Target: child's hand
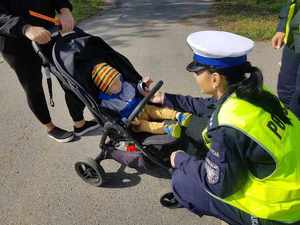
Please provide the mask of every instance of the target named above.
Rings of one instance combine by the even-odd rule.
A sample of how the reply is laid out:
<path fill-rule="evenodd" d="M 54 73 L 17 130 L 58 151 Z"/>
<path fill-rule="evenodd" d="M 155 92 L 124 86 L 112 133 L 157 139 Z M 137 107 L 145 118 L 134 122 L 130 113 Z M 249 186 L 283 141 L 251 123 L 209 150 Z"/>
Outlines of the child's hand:
<path fill-rule="evenodd" d="M 148 76 L 146 77 L 144 77 L 139 83 L 137 86 L 139 91 L 141 95 L 146 96 L 149 94 L 150 90 L 150 86 L 153 82 L 153 80 Z"/>
<path fill-rule="evenodd" d="M 150 87 L 150 86 L 153 82 L 153 80 L 148 76 L 143 78 L 143 82 L 148 86 L 146 87 Z"/>
<path fill-rule="evenodd" d="M 160 92 L 157 92 L 150 100 L 150 102 L 157 104 L 163 104 L 164 100 L 164 93 Z"/>
<path fill-rule="evenodd" d="M 131 123 L 130 122 L 131 126 L 132 131 L 138 133 L 138 132 L 142 132 L 141 127 L 141 126 L 143 122 L 143 121 L 137 118 L 135 118 Z"/>
<path fill-rule="evenodd" d="M 131 120 L 131 125 L 135 126 L 139 126 L 141 122 L 138 118 L 135 118 L 132 122 Z"/>
<path fill-rule="evenodd" d="M 148 92 L 150 91 L 150 87 L 153 82 L 153 80 L 148 76 L 143 78 L 143 82 L 145 85 L 145 91 Z"/>

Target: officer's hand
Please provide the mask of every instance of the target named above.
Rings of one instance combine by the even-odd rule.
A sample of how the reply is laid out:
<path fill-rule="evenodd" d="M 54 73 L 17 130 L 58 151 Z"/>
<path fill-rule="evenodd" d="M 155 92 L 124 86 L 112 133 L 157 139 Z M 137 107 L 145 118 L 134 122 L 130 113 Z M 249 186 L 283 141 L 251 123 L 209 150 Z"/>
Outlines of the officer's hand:
<path fill-rule="evenodd" d="M 51 34 L 49 31 L 42 27 L 36 26 L 26 25 L 26 27 L 24 31 L 24 35 L 29 39 L 38 43 L 39 44 L 44 44 L 48 43 L 51 39 Z"/>
<path fill-rule="evenodd" d="M 170 157 L 171 166 L 174 168 L 175 168 L 175 162 L 176 154 L 179 152 L 185 152 L 181 150 L 177 150 L 179 151 L 172 152 L 171 156 Z"/>
<path fill-rule="evenodd" d="M 272 39 L 272 47 L 275 49 L 280 49 L 283 45 L 284 43 L 285 33 L 281 32 L 277 32 Z"/>
<path fill-rule="evenodd" d="M 157 92 L 150 100 L 150 102 L 157 104 L 163 104 L 164 100 L 164 95 L 165 97 L 164 93 L 160 92 Z"/>
<path fill-rule="evenodd" d="M 60 23 L 62 27 L 62 33 L 65 33 L 73 31 L 75 24 L 75 20 L 71 12 L 68 8 L 64 8 L 60 10 L 60 14 L 58 16 Z"/>

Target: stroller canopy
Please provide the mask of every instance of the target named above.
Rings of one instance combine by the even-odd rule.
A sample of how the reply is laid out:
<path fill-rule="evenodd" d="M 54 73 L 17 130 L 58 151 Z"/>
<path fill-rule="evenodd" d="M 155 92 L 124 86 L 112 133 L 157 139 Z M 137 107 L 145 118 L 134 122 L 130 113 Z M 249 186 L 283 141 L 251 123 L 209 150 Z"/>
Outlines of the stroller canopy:
<path fill-rule="evenodd" d="M 87 89 L 94 97 L 99 93 L 91 78 L 91 73 L 93 66 L 99 63 L 105 62 L 112 66 L 120 72 L 125 80 L 132 83 L 138 83 L 142 78 L 127 58 L 110 47 L 104 40 L 99 37 L 88 34 L 76 27 L 75 31 L 63 37 L 59 38 L 53 48 L 53 53 L 52 55 L 55 66 L 62 72 L 66 72 Z"/>

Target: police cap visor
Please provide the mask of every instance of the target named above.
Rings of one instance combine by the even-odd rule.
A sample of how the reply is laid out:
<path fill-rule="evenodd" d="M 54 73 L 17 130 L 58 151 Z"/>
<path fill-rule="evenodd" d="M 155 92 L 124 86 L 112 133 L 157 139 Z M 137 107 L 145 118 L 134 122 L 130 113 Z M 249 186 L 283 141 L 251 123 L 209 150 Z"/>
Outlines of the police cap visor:
<path fill-rule="evenodd" d="M 208 66 L 197 62 L 195 61 L 194 61 L 190 63 L 186 68 L 187 71 L 191 72 L 195 72 L 208 68 Z"/>

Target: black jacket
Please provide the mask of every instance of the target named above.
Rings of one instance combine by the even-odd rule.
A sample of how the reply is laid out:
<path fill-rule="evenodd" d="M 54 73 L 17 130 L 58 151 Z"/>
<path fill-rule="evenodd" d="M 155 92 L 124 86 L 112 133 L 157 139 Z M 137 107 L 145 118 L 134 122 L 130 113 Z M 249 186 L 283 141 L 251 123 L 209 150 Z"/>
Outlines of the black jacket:
<path fill-rule="evenodd" d="M 25 38 L 22 32 L 22 29 L 25 24 L 29 24 L 33 25 L 46 27 L 50 25 L 49 23 L 33 17 L 29 15 L 29 9 L 49 16 L 54 18 L 56 11 L 62 8 L 68 8 L 72 9 L 72 6 L 68 0 L 1 0 L 0 3 L 0 52 L 19 54 L 22 50 L 30 48 L 31 44 L 29 40 Z"/>

